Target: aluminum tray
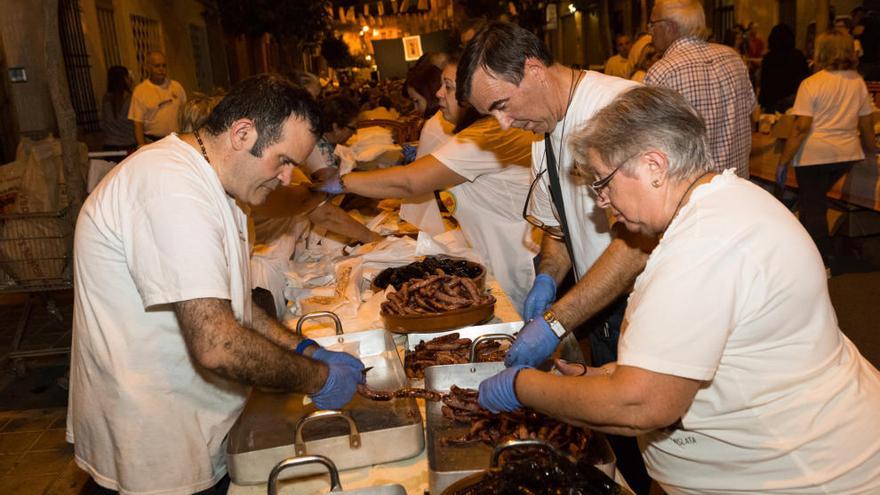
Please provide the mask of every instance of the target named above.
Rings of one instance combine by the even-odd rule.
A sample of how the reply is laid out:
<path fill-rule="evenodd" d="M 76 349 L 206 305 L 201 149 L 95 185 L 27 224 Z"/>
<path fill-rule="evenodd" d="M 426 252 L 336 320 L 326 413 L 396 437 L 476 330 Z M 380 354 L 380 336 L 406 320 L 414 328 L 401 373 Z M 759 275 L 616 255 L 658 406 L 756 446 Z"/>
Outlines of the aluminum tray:
<path fill-rule="evenodd" d="M 267 483 L 268 495 L 278 495 L 278 480 L 282 471 L 298 468 L 312 464 L 322 465 L 327 471 L 330 477 L 331 494 L 340 495 L 406 495 L 405 489 L 400 484 L 387 484 L 350 490 L 343 490 L 336 465 L 327 456 L 313 455 L 286 459 L 282 461 L 272 469 Z"/>
<path fill-rule="evenodd" d="M 427 452 L 429 468 L 429 488 L 431 494 L 441 494 L 445 489 L 458 480 L 488 468 L 492 457 L 493 449 L 481 442 L 465 446 L 442 446 L 440 440 L 443 438 L 462 435 L 468 432 L 470 426 L 457 423 L 444 417 L 441 412 L 442 402 L 428 402 L 426 407 L 427 431 Z M 427 389 L 446 392 L 455 384 L 459 387 L 476 389 L 481 381 L 501 371 L 505 368 L 502 362 L 479 363 L 433 366 L 425 370 L 425 385 Z M 616 461 L 605 437 L 597 434 L 598 442 L 591 442 L 590 449 L 596 449 L 597 456 L 606 461 L 596 466 L 613 479 Z"/>
<path fill-rule="evenodd" d="M 340 412 L 320 411 L 302 394 L 285 394 L 253 390 L 244 410 L 228 434 L 227 461 L 230 476 L 235 483 L 244 485 L 265 483 L 273 467 L 284 459 L 296 456 L 318 454 L 331 458 L 340 470 L 390 462 L 415 456 L 424 449 L 424 437 L 421 417 L 416 401 L 411 399 L 382 402 L 371 401 L 357 395 Z M 376 389 L 393 390 L 407 386 L 407 380 L 391 334 L 381 329 L 314 339 L 321 345 L 332 350 L 344 350 L 360 356 L 366 367 L 373 367 L 367 374 L 367 384 Z M 323 472 L 318 465 L 298 469 L 295 473 L 285 473 L 285 477 L 304 476 Z"/>

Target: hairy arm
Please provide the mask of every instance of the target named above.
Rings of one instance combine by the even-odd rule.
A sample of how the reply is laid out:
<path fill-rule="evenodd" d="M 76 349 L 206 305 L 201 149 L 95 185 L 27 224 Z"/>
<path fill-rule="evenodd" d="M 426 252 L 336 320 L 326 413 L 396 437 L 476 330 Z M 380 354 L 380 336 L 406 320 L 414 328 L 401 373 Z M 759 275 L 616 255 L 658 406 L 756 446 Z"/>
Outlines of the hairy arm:
<path fill-rule="evenodd" d="M 145 145 L 144 125 L 143 122 L 137 121 L 133 121 L 134 127 L 134 131 L 137 147 L 139 148 Z"/>
<path fill-rule="evenodd" d="M 320 390 L 327 378 L 329 369 L 324 364 L 294 353 L 290 349 L 300 340 L 287 329 L 282 336 L 281 325 L 275 322 L 276 328 L 272 328 L 271 320 L 261 310 L 255 308 L 255 329 L 244 327 L 235 320 L 229 301 L 215 298 L 201 298 L 175 303 L 174 307 L 189 353 L 199 365 L 224 377 L 246 384 L 310 394 Z"/>
<path fill-rule="evenodd" d="M 555 239 L 548 235 L 544 235 L 541 245 L 540 256 L 540 260 L 537 273 L 549 275 L 556 282 L 557 286 L 561 283 L 572 266 L 572 264 L 564 241 Z"/>
<path fill-rule="evenodd" d="M 373 242 L 382 240 L 382 236 L 366 228 L 365 226 L 354 219 L 342 209 L 334 204 L 327 203 L 317 208 L 309 215 L 309 219 L 316 224 L 325 227 L 330 231 L 364 243 Z"/>
<path fill-rule="evenodd" d="M 645 266 L 649 255 L 656 243 L 656 239 L 633 233 L 625 229 L 619 222 L 612 226 L 615 236 L 611 243 L 575 286 L 564 295 L 551 307 L 560 322 L 567 329 L 573 329 L 603 309 L 631 287 L 632 283 Z"/>
<path fill-rule="evenodd" d="M 699 381 L 658 373 L 635 367 L 617 366 L 610 375 L 576 376 L 561 376 L 526 368 L 517 376 L 515 387 L 517 396 L 522 404 L 568 423 L 591 428 L 608 433 L 630 436 L 638 435 L 674 424 L 685 414 L 701 384 Z"/>
<path fill-rule="evenodd" d="M 431 155 L 427 155 L 404 167 L 395 167 L 362 172 L 356 172 L 347 174 L 342 177 L 346 191 L 352 193 L 371 198 L 407 198 L 464 183 L 466 179 L 453 171 Z"/>
<path fill-rule="evenodd" d="M 813 118 L 808 116 L 797 116 L 794 122 L 788 138 L 786 142 L 779 160 L 779 166 L 786 166 L 790 164 L 798 150 L 800 149 L 809 131 L 812 124 Z"/>

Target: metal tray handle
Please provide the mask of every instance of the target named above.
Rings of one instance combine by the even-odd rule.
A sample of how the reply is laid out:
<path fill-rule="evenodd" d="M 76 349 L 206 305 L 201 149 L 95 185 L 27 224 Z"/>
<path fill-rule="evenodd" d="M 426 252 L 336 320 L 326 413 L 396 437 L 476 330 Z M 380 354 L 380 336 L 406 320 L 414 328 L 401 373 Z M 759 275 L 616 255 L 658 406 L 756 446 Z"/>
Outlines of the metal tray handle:
<path fill-rule="evenodd" d="M 477 345 L 483 342 L 501 340 L 506 340 L 511 342 L 511 344 L 516 340 L 512 335 L 500 333 L 493 333 L 479 336 L 473 340 L 470 349 L 470 354 L 469 361 L 472 363 L 476 362 L 477 354 Z"/>
<path fill-rule="evenodd" d="M 533 439 L 529 439 L 527 440 L 510 440 L 502 444 L 496 446 L 492 454 L 490 466 L 493 467 L 498 467 L 498 462 L 503 451 L 511 448 L 522 447 L 535 447 L 542 448 L 563 457 L 567 457 L 551 445 L 541 440 Z"/>
<path fill-rule="evenodd" d="M 337 467 L 329 458 L 319 455 L 310 455 L 285 459 L 275 466 L 270 473 L 267 484 L 268 488 L 268 495 L 277 495 L 278 491 L 277 483 L 280 473 L 288 468 L 310 464 L 321 464 L 326 467 L 329 473 L 330 477 L 331 492 L 341 491 L 342 489 Z"/>
<path fill-rule="evenodd" d="M 334 322 L 336 335 L 343 335 L 343 331 L 342 324 L 339 318 L 335 313 L 328 311 L 315 311 L 303 315 L 297 322 L 295 329 L 297 335 L 302 336 L 302 327 L 304 322 L 311 319 L 315 319 L 323 317 L 330 317 Z"/>
<path fill-rule="evenodd" d="M 335 410 L 319 410 L 305 416 L 298 421 L 295 428 L 295 452 L 297 456 L 301 456 L 306 455 L 306 446 L 302 435 L 302 431 L 305 425 L 311 422 L 329 418 L 341 418 L 347 422 L 350 430 L 349 435 L 350 447 L 355 450 L 361 446 L 361 442 L 358 429 L 354 421 L 348 412 Z"/>

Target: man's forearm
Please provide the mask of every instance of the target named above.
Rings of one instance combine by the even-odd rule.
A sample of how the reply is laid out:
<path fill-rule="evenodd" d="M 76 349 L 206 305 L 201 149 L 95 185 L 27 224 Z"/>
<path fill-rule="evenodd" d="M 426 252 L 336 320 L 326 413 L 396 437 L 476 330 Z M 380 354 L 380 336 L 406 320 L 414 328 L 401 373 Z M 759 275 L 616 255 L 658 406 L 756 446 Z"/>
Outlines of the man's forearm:
<path fill-rule="evenodd" d="M 362 224 L 358 222 L 354 219 L 338 206 L 328 203 L 319 207 L 309 215 L 309 219 L 316 224 L 326 228 L 330 231 L 344 236 L 351 239 L 365 243 L 377 241 L 382 239 L 382 237 L 368 229 Z"/>
<path fill-rule="evenodd" d="M 252 330 L 261 335 L 276 345 L 289 350 L 293 351 L 303 338 L 283 325 L 275 318 L 258 307 L 254 305 L 252 313 Z M 308 352 L 306 354 L 310 355 L 312 353 Z"/>
<path fill-rule="evenodd" d="M 216 299 L 196 299 L 175 304 L 175 310 L 189 351 L 200 365 L 224 377 L 246 384 L 276 389 L 312 394 L 321 389 L 327 379 L 328 367 L 324 364 L 294 353 L 289 345 L 299 341 L 295 334 L 288 338 L 281 337 L 280 332 L 270 331 L 265 333 L 279 339 L 278 343 L 263 334 L 240 325 L 234 318 L 228 301 Z M 260 325 L 265 325 L 265 314 L 258 318 Z"/>
<path fill-rule="evenodd" d="M 557 285 L 561 283 L 572 266 L 572 264 L 564 241 L 558 240 L 553 238 L 548 235 L 544 235 L 541 246 L 539 267 L 538 265 L 538 274 L 545 274 L 554 279 Z"/>
<path fill-rule="evenodd" d="M 615 236 L 611 243 L 575 286 L 559 299 L 552 307 L 557 318 L 566 329 L 572 330 L 583 323 L 610 304 L 631 287 L 634 280 L 643 270 L 650 252 L 656 244 L 657 240 L 629 232 L 619 224 L 615 224 Z"/>

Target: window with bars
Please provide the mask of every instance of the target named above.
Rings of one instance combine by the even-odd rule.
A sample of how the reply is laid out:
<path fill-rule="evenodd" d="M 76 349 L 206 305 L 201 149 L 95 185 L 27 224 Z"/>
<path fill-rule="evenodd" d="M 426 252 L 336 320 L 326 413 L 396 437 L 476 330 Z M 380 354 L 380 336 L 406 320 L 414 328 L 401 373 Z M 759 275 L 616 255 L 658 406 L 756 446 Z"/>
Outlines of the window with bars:
<path fill-rule="evenodd" d="M 77 124 L 88 131 L 99 131 L 99 119 L 92 86 L 89 60 L 82 26 L 79 0 L 60 0 L 58 4 L 59 26 L 59 31 L 66 74 L 72 105 L 76 114 Z"/>
<path fill-rule="evenodd" d="M 204 27 L 192 24 L 190 24 L 189 28 L 197 79 L 200 91 L 207 93 L 213 89 L 213 81 L 210 57 L 207 38 L 207 34 Z"/>
<path fill-rule="evenodd" d="M 124 65 L 120 54 L 118 37 L 116 27 L 115 15 L 112 2 L 108 1 L 100 1 L 96 3 L 98 24 L 101 41 L 106 66 Z"/>
<path fill-rule="evenodd" d="M 137 61 L 139 70 L 142 78 L 146 78 L 147 74 L 144 65 L 147 55 L 152 51 L 157 50 L 162 51 L 160 23 L 159 21 L 135 14 L 131 14 L 131 23 Z"/>

